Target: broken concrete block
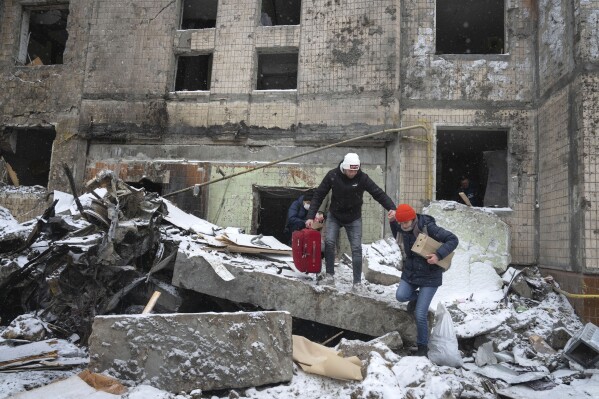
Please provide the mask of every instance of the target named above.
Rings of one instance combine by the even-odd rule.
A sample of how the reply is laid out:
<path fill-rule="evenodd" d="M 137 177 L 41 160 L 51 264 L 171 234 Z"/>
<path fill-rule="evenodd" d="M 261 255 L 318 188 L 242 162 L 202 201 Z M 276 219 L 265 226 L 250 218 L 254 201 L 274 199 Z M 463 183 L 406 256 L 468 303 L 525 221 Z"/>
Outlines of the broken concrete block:
<path fill-rule="evenodd" d="M 535 334 L 534 334 L 529 337 L 529 338 L 534 350 L 539 354 L 547 354 L 551 355 L 556 353 L 554 349 L 549 346 L 543 338 Z"/>
<path fill-rule="evenodd" d="M 435 201 L 423 210 L 423 213 L 435 217 L 437 225 L 448 229 L 458 236 L 460 243 L 455 252 L 459 252 L 459 247 L 468 248 L 471 253 L 474 249 L 478 254 L 470 259 L 470 263 L 478 262 L 491 264 L 498 274 L 504 273 L 510 262 L 510 242 L 511 236 L 509 226 L 493 213 L 479 208 L 474 208 L 451 201 Z"/>
<path fill-rule="evenodd" d="M 47 324 L 39 318 L 30 313 L 26 314 L 20 315 L 14 319 L 6 329 L 2 332 L 1 337 L 5 339 L 21 339 L 34 342 L 43 340 L 46 336 L 47 330 Z"/>
<path fill-rule="evenodd" d="M 416 342 L 416 332 L 414 319 L 388 294 L 367 296 L 346 292 L 341 292 L 334 288 L 318 286 L 311 281 L 298 280 L 256 269 L 245 270 L 243 266 L 240 267 L 224 264 L 235 278 L 230 281 L 225 281 L 216 274 L 212 268 L 202 256 L 189 255 L 179 248 L 173 274 L 173 285 L 239 303 L 251 303 L 264 309 L 276 309 L 288 311 L 292 316 L 376 337 L 394 331 L 399 331 L 404 341 L 412 344 Z"/>
<path fill-rule="evenodd" d="M 336 348 L 345 357 L 357 356 L 362 361 L 368 360 L 370 352 L 377 352 L 384 358 L 386 353 L 392 348 L 387 343 L 393 346 L 397 349 L 399 349 L 404 345 L 398 332 L 386 334 L 385 336 L 366 342 L 358 340 L 352 340 L 342 339 Z"/>
<path fill-rule="evenodd" d="M 392 239 L 390 243 L 385 240 L 380 240 L 368 246 L 364 246 L 364 251 L 363 272 L 366 280 L 372 283 L 388 286 L 399 283 L 401 277 L 401 273 L 398 269 L 401 259 L 401 253 L 398 245 Z"/>
<path fill-rule="evenodd" d="M 94 318 L 93 330 L 89 340 L 90 370 L 99 372 L 103 371 L 123 381 L 132 381 L 136 384 L 146 383 L 157 388 L 173 392 L 189 391 L 193 389 L 209 390 L 250 387 L 289 381 L 293 373 L 291 327 L 291 316 L 286 312 L 263 312 L 239 313 L 168 314 L 101 316 Z"/>
<path fill-rule="evenodd" d="M 532 298 L 533 293 L 531 289 L 526 280 L 522 274 L 516 276 L 513 282 L 511 283 L 510 290 L 514 292 L 521 297 L 528 298 Z"/>
<path fill-rule="evenodd" d="M 443 284 L 438 290 L 433 301 L 438 301 L 446 303 L 463 300 L 469 298 L 475 301 L 487 301 L 496 302 L 503 298 L 503 281 L 498 274 L 506 270 L 510 257 L 510 236 L 509 227 L 494 214 L 479 208 L 474 208 L 451 201 L 435 201 L 425 208 L 422 213 L 435 217 L 438 226 L 449 230 L 459 238 L 459 244 L 455 251 L 451 268 L 443 273 Z"/>
<path fill-rule="evenodd" d="M 549 338 L 549 344 L 553 349 L 558 350 L 564 349 L 568 341 L 572 338 L 572 334 L 564 327 L 559 327 L 552 330 L 551 334 Z"/>

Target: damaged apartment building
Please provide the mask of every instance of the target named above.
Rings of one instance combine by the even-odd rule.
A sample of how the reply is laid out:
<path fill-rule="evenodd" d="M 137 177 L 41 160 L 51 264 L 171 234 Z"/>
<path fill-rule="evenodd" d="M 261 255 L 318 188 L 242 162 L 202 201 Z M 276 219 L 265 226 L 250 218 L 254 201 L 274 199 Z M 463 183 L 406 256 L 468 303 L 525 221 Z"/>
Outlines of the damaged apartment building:
<path fill-rule="evenodd" d="M 288 205 L 304 190 L 318 185 L 327 170 L 337 166 L 346 152 L 358 152 L 364 169 L 397 203 L 407 202 L 419 209 L 432 200 L 454 200 L 462 174 L 478 184 L 483 206 L 495 211 L 511 228 L 511 262 L 516 265 L 538 265 L 544 273 L 551 273 L 565 291 L 581 294 L 599 293 L 599 159 L 599 0 L 86 0 L 3 0 L 0 4 L 0 170 L 0 204 L 22 221 L 41 215 L 54 190 L 71 191 L 62 165 L 69 165 L 79 189 L 102 169 L 114 170 L 123 181 L 160 193 L 188 212 L 221 226 L 242 227 L 247 233 L 281 236 Z M 389 232 L 381 207 L 366 194 L 363 217 L 365 242 L 373 242 Z M 599 308 L 594 300 L 574 299 L 573 305 L 585 320 L 599 323 Z M 364 138 L 359 136 L 405 127 Z"/>

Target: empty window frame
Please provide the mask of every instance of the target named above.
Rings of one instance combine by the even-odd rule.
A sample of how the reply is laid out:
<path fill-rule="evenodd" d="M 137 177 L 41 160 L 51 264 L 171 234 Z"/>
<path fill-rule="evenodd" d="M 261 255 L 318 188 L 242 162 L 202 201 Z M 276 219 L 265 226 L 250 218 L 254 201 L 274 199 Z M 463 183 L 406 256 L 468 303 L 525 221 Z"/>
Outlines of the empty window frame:
<path fill-rule="evenodd" d="M 63 57 L 68 37 L 67 26 L 67 21 L 69 13 L 68 4 L 48 6 L 40 7 L 23 8 L 21 30 L 19 55 L 18 60 L 21 64 L 34 65 L 42 65 L 63 64 Z"/>
<path fill-rule="evenodd" d="M 203 29 L 216 27 L 218 0 L 183 0 L 182 5 L 182 10 L 181 29 L 185 30 L 190 29 Z"/>
<path fill-rule="evenodd" d="M 210 90 L 210 86 L 212 66 L 212 54 L 204 54 L 206 55 L 182 56 L 178 57 L 176 77 L 175 80 L 175 91 L 205 91 Z"/>
<path fill-rule="evenodd" d="M 0 163 L 4 165 L 2 176 L 6 172 L 8 180 L 3 182 L 17 186 L 32 186 L 36 185 L 47 187 L 49 177 L 52 148 L 56 133 L 54 128 L 15 128 L 7 129 L 0 137 Z"/>
<path fill-rule="evenodd" d="M 298 61 L 298 53 L 296 51 L 287 53 L 258 53 L 258 69 L 256 90 L 280 90 L 297 89 Z"/>
<path fill-rule="evenodd" d="M 261 15 L 261 25 L 265 26 L 282 25 L 300 25 L 301 7 L 301 0 L 262 0 Z"/>
<path fill-rule="evenodd" d="M 472 205 L 490 207 L 508 207 L 508 180 L 507 157 L 508 135 L 506 130 L 490 131 L 462 130 L 439 130 L 437 131 L 436 178 L 436 199 L 463 202 L 458 192 L 473 195 Z M 467 184 L 463 181 L 464 177 L 468 179 Z"/>
<path fill-rule="evenodd" d="M 505 34 L 504 0 L 436 0 L 436 54 L 503 54 L 505 50 L 504 40 Z"/>

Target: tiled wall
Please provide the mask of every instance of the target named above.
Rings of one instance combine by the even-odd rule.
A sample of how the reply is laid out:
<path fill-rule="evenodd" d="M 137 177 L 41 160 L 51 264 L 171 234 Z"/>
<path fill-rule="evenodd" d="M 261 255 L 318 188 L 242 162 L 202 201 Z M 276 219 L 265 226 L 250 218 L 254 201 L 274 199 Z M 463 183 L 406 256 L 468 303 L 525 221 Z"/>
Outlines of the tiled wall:
<path fill-rule="evenodd" d="M 581 75 L 576 82 L 578 98 L 576 102 L 579 106 L 578 136 L 582 136 L 582 146 L 579 150 L 579 161 L 582 166 L 581 174 L 584 181 L 580 200 L 583 213 L 584 229 L 582 234 L 584 253 L 585 271 L 599 272 L 599 140 L 597 136 L 599 132 L 599 94 L 599 73 Z"/>
<path fill-rule="evenodd" d="M 324 131 L 329 126 L 348 126 L 354 124 L 380 126 L 398 124 L 396 93 L 398 82 L 398 1 L 339 0 L 335 1 L 317 0 L 302 3 L 302 18 L 299 26 L 261 26 L 258 21 L 260 0 L 220 1 L 216 28 L 203 31 L 192 31 L 190 45 L 186 48 L 186 33 L 178 31 L 176 53 L 213 52 L 212 84 L 209 95 L 201 93 L 171 93 L 168 108 L 170 127 L 174 130 L 185 130 L 185 126 L 207 126 L 244 121 L 249 126 L 288 129 L 299 124 L 317 126 Z M 276 52 L 290 49 L 299 49 L 298 82 L 297 90 L 281 91 L 255 91 L 258 51 Z"/>
<path fill-rule="evenodd" d="M 571 199 L 569 193 L 570 180 L 569 175 L 571 156 L 570 136 L 568 126 L 570 107 L 570 88 L 566 87 L 557 93 L 539 109 L 539 134 L 541 142 L 539 146 L 538 197 L 539 207 L 539 263 L 545 266 L 570 267 L 570 229 Z"/>
<path fill-rule="evenodd" d="M 435 55 L 435 36 L 436 4 L 434 0 L 404 0 L 401 19 L 402 47 L 401 67 L 402 73 L 402 98 L 410 100 L 433 100 L 504 101 L 531 101 L 534 95 L 534 81 L 533 77 L 535 61 L 534 46 L 535 24 L 533 23 L 535 16 L 533 2 L 522 0 L 506 1 L 506 54 L 481 56 L 476 57 L 469 55 Z"/>
<path fill-rule="evenodd" d="M 314 187 L 318 186 L 328 171 L 337 165 L 332 163 L 325 165 L 287 165 L 283 164 L 259 170 L 210 185 L 210 198 L 207 219 L 220 226 L 242 227 L 246 232 L 250 232 L 252 227 L 252 207 L 256 205 L 252 200 L 252 185 L 271 187 Z M 370 243 L 381 238 L 382 232 L 382 226 L 386 221 L 386 211 L 369 194 L 365 193 L 362 211 L 363 229 L 363 243 Z M 384 188 L 384 176 L 382 170 L 383 165 L 363 165 L 363 169 L 377 185 Z M 225 175 L 231 175 L 247 169 L 251 165 L 239 166 L 224 163 L 218 165 Z M 347 252 L 348 246 L 345 232 L 341 232 L 341 250 Z M 216 179 L 222 176 L 216 172 L 216 166 L 213 163 L 211 179 Z"/>
<path fill-rule="evenodd" d="M 535 219 L 534 215 L 535 173 L 535 113 L 531 111 L 513 110 L 505 110 L 490 112 L 468 109 L 406 109 L 401 116 L 404 125 L 425 124 L 432 128 L 432 165 L 436 165 L 435 154 L 436 132 L 438 128 L 475 126 L 479 128 L 493 130 L 508 129 L 508 173 L 509 205 L 512 211 L 509 215 L 501 215 L 502 220 L 510 225 L 512 234 L 511 241 L 512 262 L 518 264 L 530 264 L 536 261 L 534 249 L 535 245 Z M 428 160 L 431 159 L 427 152 L 427 144 L 405 138 L 402 142 L 400 151 L 401 163 L 399 181 L 399 189 L 401 201 L 424 206 L 426 199 L 426 188 L 430 181 Z M 433 172 L 431 191 L 434 193 L 435 179 Z"/>
<path fill-rule="evenodd" d="M 3 189 L 0 193 L 0 206 L 6 208 L 17 221 L 21 223 L 41 216 L 51 203 L 51 201 L 47 201 L 46 198 L 48 193 L 46 190 L 33 188 L 27 189 L 22 188 L 18 190 Z"/>
<path fill-rule="evenodd" d="M 559 284 L 559 288 L 563 291 L 569 294 L 580 295 L 595 295 L 599 294 L 599 277 L 596 275 L 584 275 L 580 273 L 575 273 L 552 269 L 540 269 L 543 276 L 551 275 Z M 585 321 L 599 325 L 599 309 L 596 298 L 578 298 L 568 297 L 569 301 L 575 309 L 576 313 Z"/>
<path fill-rule="evenodd" d="M 558 82 L 561 77 L 573 70 L 574 64 L 572 43 L 573 39 L 573 33 L 570 29 L 571 23 L 573 4 L 579 2 L 570 0 L 538 0 L 539 16 L 539 29 L 538 33 L 539 53 L 539 76 L 541 93 L 545 92 Z"/>

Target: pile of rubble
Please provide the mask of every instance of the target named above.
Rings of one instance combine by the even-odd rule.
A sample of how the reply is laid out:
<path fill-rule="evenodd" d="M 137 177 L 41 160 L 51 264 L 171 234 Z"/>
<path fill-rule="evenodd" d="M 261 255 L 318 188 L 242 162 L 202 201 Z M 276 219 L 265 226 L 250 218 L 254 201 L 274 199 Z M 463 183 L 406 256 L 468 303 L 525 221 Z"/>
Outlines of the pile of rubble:
<path fill-rule="evenodd" d="M 366 285 L 363 293 L 350 293 L 352 268 L 339 264 L 334 287 L 317 286 L 316 277 L 294 272 L 288 247 L 268 237 L 246 235 L 234 228 L 222 228 L 187 214 L 156 194 L 132 187 L 106 171 L 87 184 L 88 193 L 78 197 L 56 192 L 53 203 L 40 218 L 19 225 L 6 210 L 0 207 L 0 314 L 9 327 L 0 327 L 0 376 L 12 371 L 18 375 L 34 371 L 67 370 L 33 382 L 16 383 L 7 394 L 44 385 L 54 378 L 71 376 L 87 368 L 109 374 L 131 388 L 128 394 L 117 393 L 114 397 L 131 398 L 149 396 L 147 384 L 163 398 L 200 398 L 207 391 L 210 397 L 304 397 L 412 397 L 531 398 L 542 391 L 544 398 L 599 392 L 599 382 L 595 372 L 599 347 L 592 339 L 595 325 L 583 326 L 564 296 L 554 292 L 554 282 L 541 276 L 535 268 L 509 269 L 509 240 L 501 234 L 508 230 L 494 214 L 449 203 L 435 203 L 425 210 L 436 217 L 440 225 L 451 225 L 460 238 L 460 246 L 435 300 L 444 303 L 451 315 L 464 366 L 449 367 L 409 355 L 414 321 L 392 295 L 399 280 L 399 249 L 391 238 L 364 246 Z M 332 357 L 321 364 L 322 356 L 313 357 L 313 347 L 301 355 L 306 340 L 292 335 L 291 316 L 321 322 L 379 337 L 368 341 L 341 339 L 334 349 L 319 348 Z M 262 312 L 177 314 L 188 288 L 218 298 L 284 312 Z M 147 301 L 155 291 L 163 293 L 152 314 Z M 473 218 L 476 226 L 488 225 L 494 234 L 471 229 Z M 379 324 L 373 313 L 386 320 Z M 341 380 L 322 379 L 324 374 Z M 339 374 L 344 366 L 351 372 Z M 267 384 L 267 389 L 251 388 Z"/>

